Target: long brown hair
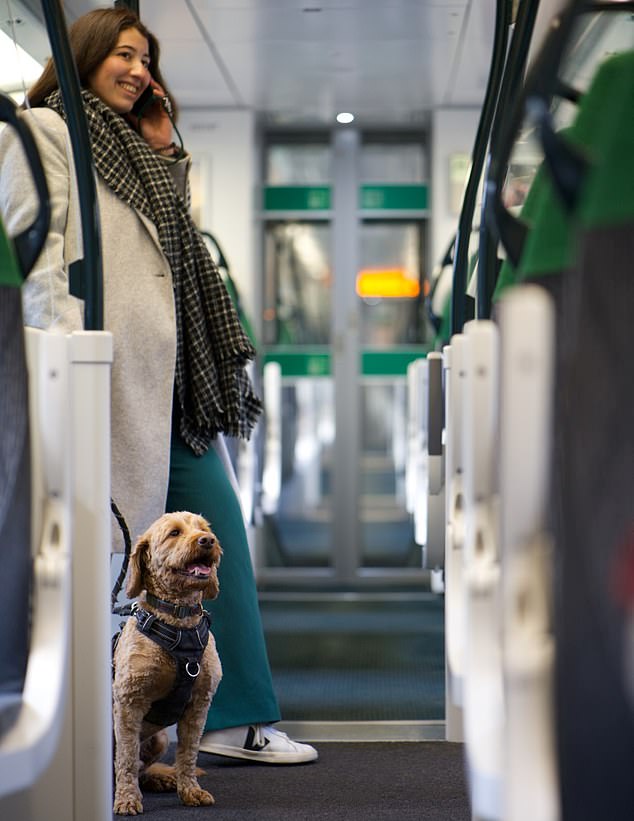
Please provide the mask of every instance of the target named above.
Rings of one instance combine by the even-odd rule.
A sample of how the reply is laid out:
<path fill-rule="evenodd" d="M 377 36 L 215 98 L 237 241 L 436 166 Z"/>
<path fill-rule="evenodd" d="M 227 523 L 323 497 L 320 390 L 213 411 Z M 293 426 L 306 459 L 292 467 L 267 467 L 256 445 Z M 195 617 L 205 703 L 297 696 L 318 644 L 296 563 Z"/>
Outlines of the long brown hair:
<path fill-rule="evenodd" d="M 74 57 L 81 87 L 86 89 L 93 73 L 115 48 L 122 31 L 135 28 L 149 42 L 150 74 L 168 94 L 168 89 L 160 70 L 160 47 L 157 39 L 130 9 L 120 8 L 96 9 L 78 18 L 69 28 L 69 40 L 71 51 Z M 49 59 L 40 77 L 28 92 L 27 96 L 31 107 L 42 106 L 47 96 L 59 87 L 57 75 L 53 60 Z M 174 119 L 176 118 L 176 105 L 171 99 Z"/>

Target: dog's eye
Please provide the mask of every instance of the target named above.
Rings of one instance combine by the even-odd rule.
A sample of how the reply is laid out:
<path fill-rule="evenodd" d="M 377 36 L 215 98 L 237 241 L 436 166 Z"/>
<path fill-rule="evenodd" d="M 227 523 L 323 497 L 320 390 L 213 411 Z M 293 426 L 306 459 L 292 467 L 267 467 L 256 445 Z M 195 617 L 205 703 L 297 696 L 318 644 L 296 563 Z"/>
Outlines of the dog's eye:
<path fill-rule="evenodd" d="M 169 534 L 170 537 L 176 537 L 180 535 L 180 530 L 178 529 L 173 529 Z"/>

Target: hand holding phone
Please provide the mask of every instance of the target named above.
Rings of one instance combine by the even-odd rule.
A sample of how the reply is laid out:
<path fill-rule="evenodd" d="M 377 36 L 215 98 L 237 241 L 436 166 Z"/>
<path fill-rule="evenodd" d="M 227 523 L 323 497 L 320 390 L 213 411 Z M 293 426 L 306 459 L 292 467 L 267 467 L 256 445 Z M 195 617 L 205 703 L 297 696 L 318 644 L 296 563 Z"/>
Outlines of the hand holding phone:
<path fill-rule="evenodd" d="M 136 101 L 130 112 L 133 124 L 139 132 L 153 149 L 168 145 L 172 142 L 173 123 L 171 105 L 167 94 L 152 77 L 149 84 Z"/>
<path fill-rule="evenodd" d="M 156 103 L 160 103 L 161 98 L 155 92 L 151 84 L 149 84 L 131 108 L 131 113 L 138 118 L 142 116 L 148 107 Z"/>

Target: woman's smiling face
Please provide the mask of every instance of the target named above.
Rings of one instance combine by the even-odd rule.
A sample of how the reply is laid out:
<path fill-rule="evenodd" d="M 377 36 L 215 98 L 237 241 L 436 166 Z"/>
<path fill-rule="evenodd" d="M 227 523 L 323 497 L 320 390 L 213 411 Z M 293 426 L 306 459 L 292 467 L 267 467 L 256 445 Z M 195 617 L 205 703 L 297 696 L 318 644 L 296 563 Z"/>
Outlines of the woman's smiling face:
<path fill-rule="evenodd" d="M 138 30 L 131 28 L 121 32 L 115 47 L 93 73 L 89 79 L 89 87 L 99 98 L 116 112 L 120 114 L 128 113 L 140 95 L 150 83 L 151 76 L 149 69 L 150 62 L 148 41 Z"/>

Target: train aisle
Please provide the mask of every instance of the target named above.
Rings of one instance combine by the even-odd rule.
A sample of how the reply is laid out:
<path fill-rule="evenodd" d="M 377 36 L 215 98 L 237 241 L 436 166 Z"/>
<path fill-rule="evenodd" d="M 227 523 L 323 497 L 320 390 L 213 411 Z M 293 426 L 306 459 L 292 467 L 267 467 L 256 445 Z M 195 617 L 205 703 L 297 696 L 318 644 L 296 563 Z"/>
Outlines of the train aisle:
<path fill-rule="evenodd" d="M 323 743 L 318 744 L 320 759 L 313 764 L 289 767 L 258 765 L 201 753 L 197 762 L 207 773 L 199 778 L 200 784 L 215 796 L 215 807 L 185 808 L 175 794 L 144 794 L 144 817 L 153 821 L 195 821 L 205 818 L 211 821 L 245 821 L 250 818 L 264 821 L 391 821 L 471 821 L 463 761 L 463 745 L 445 742 Z"/>

